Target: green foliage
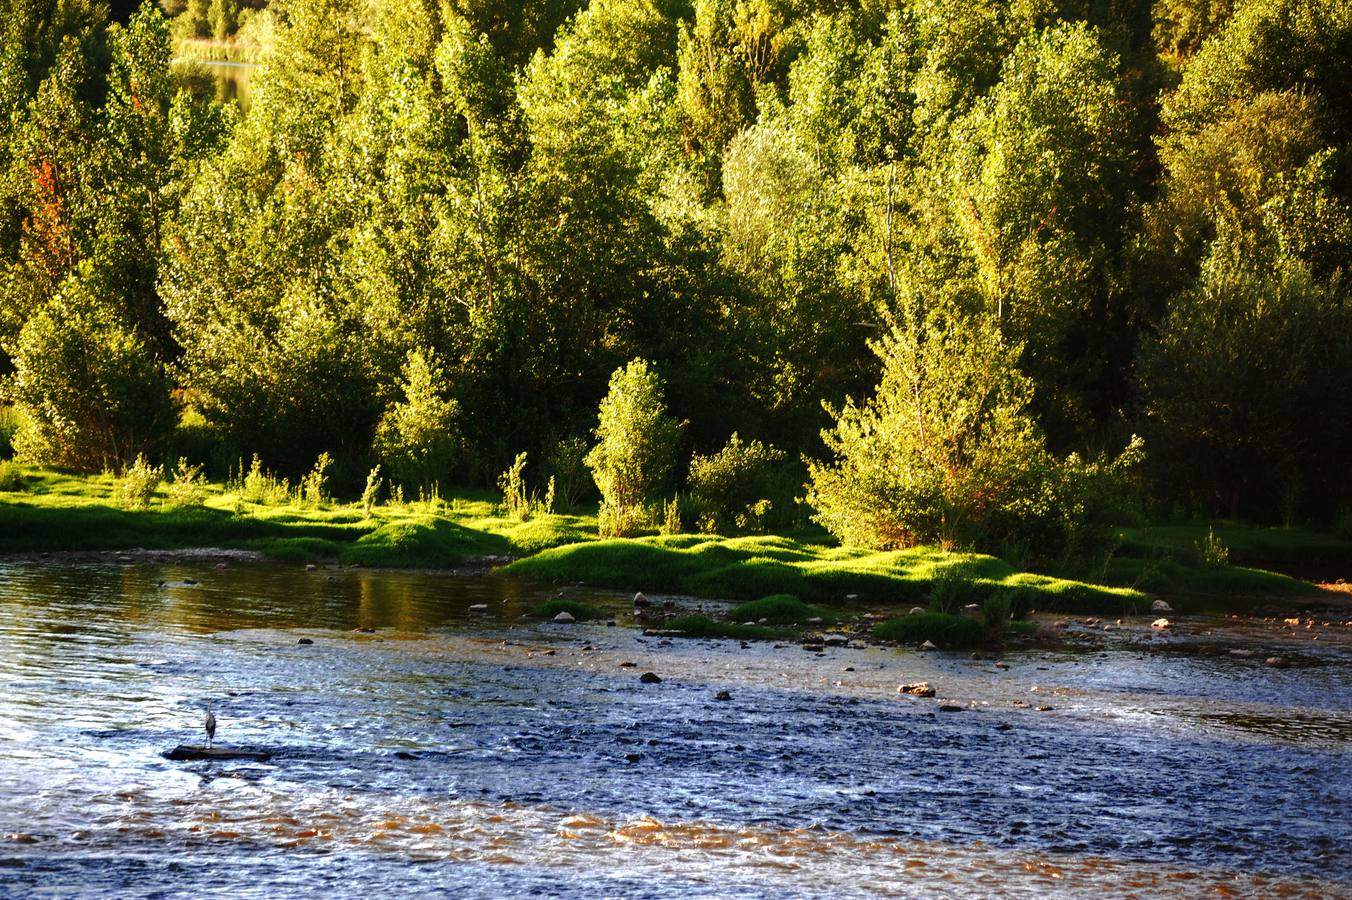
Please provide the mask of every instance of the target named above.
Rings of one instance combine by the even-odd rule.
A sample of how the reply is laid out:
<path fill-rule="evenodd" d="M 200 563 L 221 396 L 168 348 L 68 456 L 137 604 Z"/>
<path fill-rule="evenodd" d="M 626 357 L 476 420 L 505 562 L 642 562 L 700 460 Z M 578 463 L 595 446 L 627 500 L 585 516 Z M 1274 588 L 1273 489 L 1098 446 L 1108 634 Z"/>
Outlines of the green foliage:
<path fill-rule="evenodd" d="M 929 641 L 943 649 L 958 649 L 981 646 L 989 641 L 986 630 L 981 623 L 973 619 L 941 612 L 924 612 L 889 620 L 879 624 L 873 630 L 873 636 L 880 640 L 891 641 L 901 644 L 919 644 Z"/>
<path fill-rule="evenodd" d="M 377 465 L 371 469 L 367 476 L 360 501 L 363 512 L 365 518 L 370 519 L 373 515 L 383 483 L 380 473 L 381 467 Z"/>
<path fill-rule="evenodd" d="M 410 350 L 404 365 L 403 399 L 389 406 L 377 427 L 374 448 L 397 479 L 424 489 L 449 476 L 458 445 L 458 435 L 454 424 L 459 410 L 455 401 L 444 398 L 444 375 L 434 354 Z"/>
<path fill-rule="evenodd" d="M 770 494 L 775 493 L 774 466 L 785 458 L 783 452 L 755 441 L 745 445 L 735 432 L 725 446 L 713 456 L 693 455 L 688 482 L 690 502 L 695 512 L 699 530 L 709 533 L 729 534 L 764 531 L 765 519 L 771 508 Z"/>
<path fill-rule="evenodd" d="M 579 436 L 563 438 L 556 443 L 547 455 L 546 466 L 556 486 L 560 503 L 564 510 L 574 510 L 584 496 L 589 486 L 590 476 L 586 461 L 588 450 L 586 440 Z"/>
<path fill-rule="evenodd" d="M 1207 536 L 1196 545 L 1198 559 L 1201 566 L 1208 569 L 1222 569 L 1230 566 L 1230 551 L 1227 545 L 1215 534 L 1214 529 L 1208 529 Z"/>
<path fill-rule="evenodd" d="M 512 465 L 499 476 L 498 486 L 503 498 L 502 504 L 505 514 L 510 518 L 524 522 L 536 516 L 547 516 L 553 513 L 556 489 L 554 476 L 550 475 L 543 497 L 538 492 L 529 492 L 524 476 L 524 470 L 527 459 L 527 452 L 520 452 L 516 457 Z"/>
<path fill-rule="evenodd" d="M 27 461 L 62 465 L 87 471 L 122 466 L 159 444 L 171 429 L 175 418 L 166 374 L 148 346 L 87 292 L 81 281 L 69 283 L 61 298 L 29 319 L 21 331 L 13 360 L 15 369 L 9 393 L 22 414 L 21 427 L 13 439 L 16 455 Z"/>
<path fill-rule="evenodd" d="M 266 471 L 263 466 L 260 458 L 256 453 L 252 458 L 249 470 L 245 473 L 241 464 L 238 480 L 231 483 L 231 487 L 236 490 L 240 499 L 245 502 L 270 506 L 283 505 L 291 500 L 291 490 L 289 481 Z"/>
<path fill-rule="evenodd" d="M 314 508 L 321 508 L 329 500 L 328 485 L 328 471 L 331 467 L 333 462 L 332 458 L 327 452 L 323 452 L 318 457 L 312 469 L 305 475 L 300 484 L 300 497 L 304 503 Z"/>
<path fill-rule="evenodd" d="M 184 509 L 199 508 L 204 505 L 207 494 L 207 488 L 201 464 L 190 464 L 185 457 L 180 457 L 166 489 L 165 504 L 167 508 Z"/>
<path fill-rule="evenodd" d="M 764 622 L 776 625 L 807 625 L 811 619 L 820 619 L 824 622 L 840 622 L 843 617 L 840 612 L 805 603 L 792 594 L 778 594 L 765 597 L 733 607 L 726 613 L 729 620 L 737 622 Z"/>
<path fill-rule="evenodd" d="M 117 485 L 116 493 L 123 508 L 131 510 L 141 510 L 148 509 L 164 478 L 163 466 L 151 466 L 143 454 L 138 454 L 132 464 L 125 469 Z"/>
<path fill-rule="evenodd" d="M 0 464 L 0 492 L 12 493 L 21 492 L 26 489 L 23 467 L 11 460 L 2 460 Z"/>
<path fill-rule="evenodd" d="M 677 443 L 684 425 L 667 414 L 662 396 L 662 382 L 645 360 L 636 359 L 613 373 L 608 394 L 601 402 L 595 444 L 585 459 L 602 497 L 600 524 L 602 536 L 619 536 L 636 533 L 643 518 L 644 505 L 661 485 L 672 469 Z"/>
<path fill-rule="evenodd" d="M 14 440 L 21 426 L 21 412 L 15 407 L 11 405 L 0 405 L 0 458 L 8 459 L 14 455 Z"/>

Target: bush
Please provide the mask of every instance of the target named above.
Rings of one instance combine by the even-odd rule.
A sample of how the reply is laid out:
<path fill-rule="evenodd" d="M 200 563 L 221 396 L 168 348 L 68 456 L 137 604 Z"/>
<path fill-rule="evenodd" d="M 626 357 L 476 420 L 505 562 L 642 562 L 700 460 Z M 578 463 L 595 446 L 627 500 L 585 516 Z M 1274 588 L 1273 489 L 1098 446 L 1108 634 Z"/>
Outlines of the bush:
<path fill-rule="evenodd" d="M 434 354 L 412 351 L 408 355 L 404 368 L 403 400 L 392 405 L 381 419 L 377 428 L 374 446 L 377 453 L 390 467 L 392 478 L 417 487 L 427 493 L 432 485 L 448 475 L 459 445 L 454 425 L 459 405 L 442 396 L 443 375 Z"/>
<path fill-rule="evenodd" d="M 20 427 L 20 413 L 14 406 L 0 406 L 0 458 L 11 458 L 14 454 L 14 439 Z"/>
<path fill-rule="evenodd" d="M 290 501 L 291 493 L 289 481 L 278 477 L 264 470 L 259 456 L 254 454 L 248 472 L 244 474 L 241 462 L 239 480 L 229 483 L 242 501 L 261 505 L 281 505 Z"/>
<path fill-rule="evenodd" d="M 1018 367 L 1019 348 L 1006 343 L 992 320 L 937 316 L 926 322 L 897 325 L 873 347 L 884 363 L 883 377 L 874 397 L 860 406 L 852 401 L 835 414 L 836 426 L 822 435 L 835 461 L 809 463 L 808 503 L 816 510 L 815 519 L 845 543 L 886 550 L 924 544 L 994 550 L 1024 541 L 1043 557 L 1052 558 L 1085 551 L 1093 537 L 1107 534 L 1100 524 L 1116 517 L 1120 482 L 1141 454 L 1138 440 L 1115 462 L 1085 464 L 1074 456 L 1060 461 L 1047 452 L 1042 436 L 1027 411 L 1033 387 Z"/>
<path fill-rule="evenodd" d="M 301 497 L 306 504 L 315 508 L 322 507 L 328 498 L 327 482 L 328 478 L 327 473 L 332 464 L 333 460 L 326 451 L 319 455 L 313 468 L 302 480 L 300 487 Z"/>
<path fill-rule="evenodd" d="M 160 443 L 176 421 L 166 374 L 146 343 L 102 308 L 74 278 L 63 295 L 25 322 L 14 351 L 11 395 L 22 412 L 22 424 L 12 442 L 20 459 L 89 471 L 124 468 L 137 455 Z"/>
<path fill-rule="evenodd" d="M 122 506 L 127 509 L 136 510 L 148 509 L 156 492 L 163 480 L 164 476 L 163 466 L 151 466 L 143 455 L 138 455 L 133 463 L 125 471 L 117 486 L 116 494 Z"/>
<path fill-rule="evenodd" d="M 662 398 L 662 381 L 644 360 L 637 359 L 612 374 L 608 395 L 601 401 L 598 426 L 595 432 L 598 442 L 587 455 L 586 462 L 603 497 L 598 522 L 602 536 L 623 536 L 637 533 L 644 521 L 643 506 L 671 472 L 676 446 L 685 425 L 667 414 Z"/>
<path fill-rule="evenodd" d="M 1208 528 L 1207 537 L 1196 544 L 1198 560 L 1201 566 L 1208 569 L 1221 569 L 1230 565 L 1230 549 L 1215 533 L 1213 528 Z"/>
<path fill-rule="evenodd" d="M 503 510 L 508 517 L 524 522 L 536 515 L 547 515 L 552 514 L 555 496 L 555 480 L 552 475 L 547 484 L 543 499 L 538 492 L 533 493 L 529 492 L 523 474 L 527 459 L 527 452 L 521 452 L 516 457 L 512 465 L 498 477 L 498 486 L 503 495 Z"/>
<path fill-rule="evenodd" d="M 708 533 L 728 534 L 764 531 L 766 518 L 772 506 L 769 496 L 773 491 L 774 465 L 786 458 L 783 452 L 755 441 L 745 445 L 735 431 L 725 446 L 713 456 L 694 455 L 691 463 L 688 487 L 699 530 Z"/>
<path fill-rule="evenodd" d="M 26 485 L 22 467 L 12 461 L 0 461 L 0 492 L 20 492 L 26 490 Z"/>
<path fill-rule="evenodd" d="M 172 479 L 167 489 L 166 505 L 172 508 L 192 508 L 204 506 L 207 489 L 203 473 L 203 465 L 190 465 L 185 457 L 180 457 Z"/>
<path fill-rule="evenodd" d="M 586 461 L 588 450 L 586 442 L 583 438 L 575 436 L 562 439 L 556 443 L 546 457 L 546 467 L 555 481 L 559 500 L 565 510 L 573 510 L 583 498 L 588 488 L 588 477 L 589 473 Z"/>
<path fill-rule="evenodd" d="M 365 518 L 370 519 L 373 515 L 383 481 L 380 476 L 380 466 L 376 465 L 368 473 L 361 499 L 361 504 Z"/>

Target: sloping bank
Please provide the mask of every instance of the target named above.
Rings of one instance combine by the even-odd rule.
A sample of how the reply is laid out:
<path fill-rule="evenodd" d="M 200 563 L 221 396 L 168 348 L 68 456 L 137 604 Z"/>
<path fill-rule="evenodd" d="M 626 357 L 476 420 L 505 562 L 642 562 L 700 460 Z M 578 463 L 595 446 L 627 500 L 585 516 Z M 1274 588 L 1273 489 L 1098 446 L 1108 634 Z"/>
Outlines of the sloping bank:
<path fill-rule="evenodd" d="M 545 550 L 506 566 L 507 573 L 552 582 L 582 582 L 592 586 L 672 593 L 737 600 L 751 600 L 773 594 L 791 594 L 811 602 L 838 603 L 852 598 L 865 603 L 900 604 L 919 603 L 938 588 L 949 592 L 949 601 L 978 604 L 1001 593 L 1017 607 L 1070 612 L 1131 613 L 1148 610 L 1150 600 L 1141 591 L 1119 587 L 1106 587 L 1018 571 L 1000 558 L 978 554 L 947 553 L 931 547 L 879 552 L 807 544 L 783 537 L 723 538 L 683 535 L 572 544 Z"/>

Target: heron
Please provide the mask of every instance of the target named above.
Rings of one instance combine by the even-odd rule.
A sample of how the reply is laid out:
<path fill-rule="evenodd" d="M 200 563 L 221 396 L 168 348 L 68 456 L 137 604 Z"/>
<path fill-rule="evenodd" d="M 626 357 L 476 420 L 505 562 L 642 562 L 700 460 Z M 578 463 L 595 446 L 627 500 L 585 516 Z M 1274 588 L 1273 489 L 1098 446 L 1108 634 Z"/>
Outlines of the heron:
<path fill-rule="evenodd" d="M 212 711 L 210 699 L 207 702 L 207 708 L 204 720 L 204 726 L 207 736 L 207 747 L 209 750 L 216 730 L 216 719 Z"/>

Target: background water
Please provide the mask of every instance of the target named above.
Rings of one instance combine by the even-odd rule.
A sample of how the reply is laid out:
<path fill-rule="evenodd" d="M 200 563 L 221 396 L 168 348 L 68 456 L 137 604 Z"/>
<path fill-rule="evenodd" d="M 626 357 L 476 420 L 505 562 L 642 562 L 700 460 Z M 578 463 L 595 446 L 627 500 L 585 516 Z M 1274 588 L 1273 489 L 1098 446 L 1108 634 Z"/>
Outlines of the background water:
<path fill-rule="evenodd" d="M 533 625 L 521 615 L 550 593 L 499 577 L 270 567 L 131 564 L 0 567 L 0 893 L 271 896 L 314 893 L 625 896 L 846 896 L 854 894 L 1147 893 L 1352 895 L 1352 661 L 1338 644 L 1300 652 L 1292 669 L 1268 670 L 1259 660 L 1159 652 L 1143 639 L 1094 653 L 1010 653 L 1005 671 L 966 656 L 868 647 L 808 655 L 796 647 L 643 639 L 614 597 L 589 598 L 617 610 L 619 627 Z M 165 761 L 160 752 L 200 738 L 205 699 L 213 699 L 220 745 L 271 751 L 268 763 Z M 928 678 L 961 713 L 895 695 L 898 682 Z M 639 672 L 661 672 L 662 684 L 641 685 Z"/>

